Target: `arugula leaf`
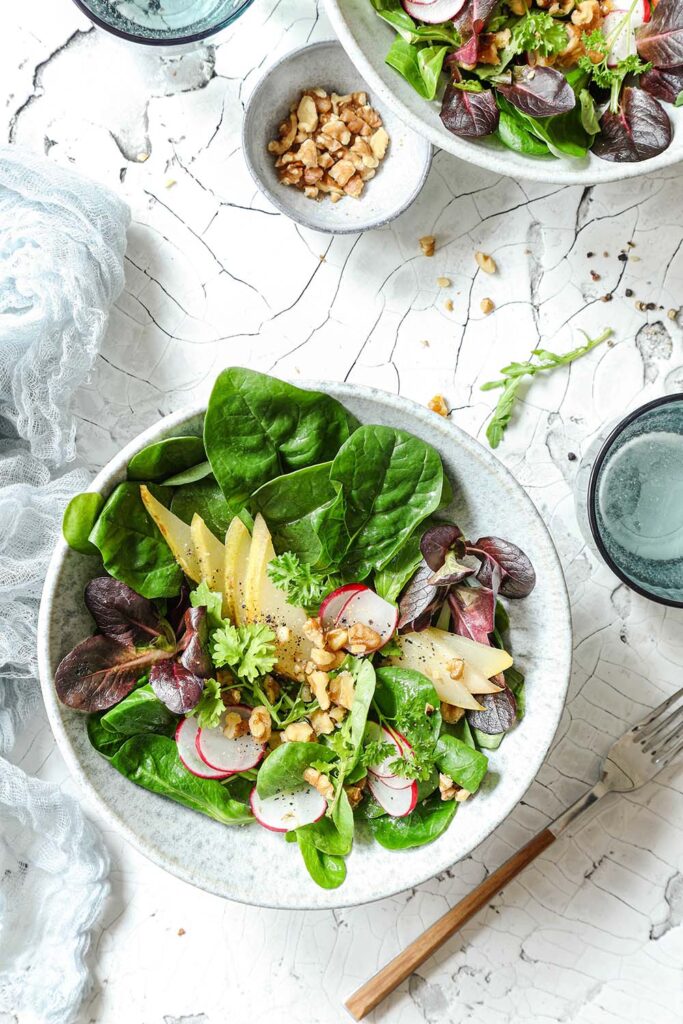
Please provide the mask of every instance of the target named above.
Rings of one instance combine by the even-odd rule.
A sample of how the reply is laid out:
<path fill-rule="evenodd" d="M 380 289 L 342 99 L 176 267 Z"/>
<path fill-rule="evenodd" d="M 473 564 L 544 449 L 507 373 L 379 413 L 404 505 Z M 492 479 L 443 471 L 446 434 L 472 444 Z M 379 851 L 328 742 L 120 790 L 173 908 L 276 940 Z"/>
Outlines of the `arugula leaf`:
<path fill-rule="evenodd" d="M 214 664 L 218 667 L 230 667 L 237 676 L 253 682 L 260 676 L 267 674 L 274 666 L 277 660 L 275 649 L 275 635 L 269 627 L 261 623 L 253 623 L 241 626 L 224 625 L 212 634 L 212 652 Z"/>
<path fill-rule="evenodd" d="M 198 725 L 202 728 L 213 728 L 219 725 L 222 716 L 226 709 L 221 696 L 222 685 L 212 677 L 205 681 L 201 696 L 196 706 L 187 713 L 188 716 L 197 716 Z"/>
<path fill-rule="evenodd" d="M 487 382 L 481 386 L 481 391 L 486 391 L 501 388 L 503 392 L 492 414 L 485 434 L 491 447 L 496 448 L 500 443 L 509 424 L 521 382 L 525 376 L 534 376 L 538 373 L 552 370 L 569 364 L 580 358 L 612 336 L 614 332 L 610 327 L 595 339 L 591 339 L 583 332 L 587 340 L 585 345 L 576 348 L 567 353 L 559 355 L 548 350 L 540 348 L 532 350 L 529 360 L 522 362 L 514 362 L 501 369 L 502 379 Z M 532 362 L 534 358 L 539 362 Z"/>
<path fill-rule="evenodd" d="M 285 552 L 270 561 L 267 567 L 267 574 L 274 585 L 285 593 L 288 603 L 303 608 L 310 613 L 316 613 L 324 597 L 339 586 L 342 581 L 325 572 L 318 572 L 292 552 Z"/>

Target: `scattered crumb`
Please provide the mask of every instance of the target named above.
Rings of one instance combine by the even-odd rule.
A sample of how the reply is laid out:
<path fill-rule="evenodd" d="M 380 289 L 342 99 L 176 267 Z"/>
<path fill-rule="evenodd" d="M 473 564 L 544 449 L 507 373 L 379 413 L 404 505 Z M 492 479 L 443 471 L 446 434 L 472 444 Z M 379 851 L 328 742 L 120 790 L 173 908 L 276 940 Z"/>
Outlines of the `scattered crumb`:
<path fill-rule="evenodd" d="M 641 261 L 640 257 L 634 254 L 633 253 L 630 257 L 630 262 L 636 262 L 636 263 Z"/>
<path fill-rule="evenodd" d="M 179 936 L 184 936 L 186 933 L 185 929 L 181 927 L 181 928 L 178 929 L 177 934 Z"/>
<path fill-rule="evenodd" d="M 443 417 L 448 417 L 448 408 L 444 396 L 439 394 L 434 396 L 428 403 L 428 407 L 430 410 Z"/>
<path fill-rule="evenodd" d="M 677 321 L 678 316 L 681 310 L 672 308 L 667 311 L 667 316 L 669 320 L 673 321 Z"/>
<path fill-rule="evenodd" d="M 631 240 L 627 244 L 630 249 L 631 247 L 631 249 L 636 247 L 636 243 Z"/>
<path fill-rule="evenodd" d="M 629 257 L 627 253 L 626 252 L 622 252 L 618 254 L 618 260 L 625 263 L 629 261 Z"/>
<path fill-rule="evenodd" d="M 625 295 L 628 299 L 629 298 L 633 297 L 635 293 L 632 289 L 626 287 L 625 291 Z"/>
<path fill-rule="evenodd" d="M 608 251 L 604 251 L 603 253 L 603 257 L 607 258 L 609 257 L 609 253 Z"/>
<path fill-rule="evenodd" d="M 450 279 L 446 277 L 438 277 L 437 280 L 437 285 L 441 288 L 446 288 L 450 287 L 452 283 Z"/>
<path fill-rule="evenodd" d="M 319 261 L 322 262 L 326 262 L 326 258 L 325 254 L 320 254 L 319 257 Z"/>
<path fill-rule="evenodd" d="M 177 183 L 176 179 L 168 178 L 165 183 L 165 188 L 168 189 L 174 187 Z"/>
<path fill-rule="evenodd" d="M 447 299 L 444 304 L 445 309 L 449 312 L 453 312 L 454 306 L 453 302 L 451 299 Z"/>
<path fill-rule="evenodd" d="M 586 255 L 588 256 L 586 257 L 590 259 L 593 258 L 595 255 L 595 253 L 591 251 L 588 251 Z"/>
<path fill-rule="evenodd" d="M 481 300 L 480 308 L 485 315 L 489 315 L 494 310 L 495 306 L 493 302 L 490 298 L 487 297 Z"/>
<path fill-rule="evenodd" d="M 486 273 L 493 274 L 497 271 L 497 266 L 493 258 L 489 255 L 479 251 L 475 252 L 475 259 L 480 269 Z"/>
<path fill-rule="evenodd" d="M 607 293 L 601 297 L 601 301 L 604 302 L 611 302 L 613 299 L 613 294 L 611 293 Z"/>
<path fill-rule="evenodd" d="M 420 342 L 421 346 L 426 348 L 430 346 L 430 342 L 426 339 L 422 339 Z"/>
<path fill-rule="evenodd" d="M 635 304 L 636 309 L 642 312 L 652 311 L 656 309 L 656 303 L 652 302 L 645 302 L 638 300 Z"/>
<path fill-rule="evenodd" d="M 590 270 L 590 275 L 593 281 L 596 282 L 601 280 L 601 276 L 597 271 L 593 270 Z"/>
<path fill-rule="evenodd" d="M 422 236 L 418 241 L 421 249 L 424 256 L 429 257 L 433 257 L 435 250 L 435 236 L 431 235 Z"/>
<path fill-rule="evenodd" d="M 138 154 L 136 158 L 137 162 L 142 163 L 146 162 L 149 158 L 150 154 L 145 152 L 141 152 L 143 153 Z"/>
<path fill-rule="evenodd" d="M 577 456 L 575 453 L 570 451 L 567 456 L 568 460 L 571 462 L 573 462 L 577 460 Z"/>

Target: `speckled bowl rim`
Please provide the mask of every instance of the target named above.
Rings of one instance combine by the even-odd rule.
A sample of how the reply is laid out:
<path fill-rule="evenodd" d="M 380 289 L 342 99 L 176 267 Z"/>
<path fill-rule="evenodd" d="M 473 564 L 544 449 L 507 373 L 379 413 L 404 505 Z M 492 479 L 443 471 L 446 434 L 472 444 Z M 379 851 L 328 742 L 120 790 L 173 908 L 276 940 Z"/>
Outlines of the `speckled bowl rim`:
<path fill-rule="evenodd" d="M 442 435 L 442 439 L 455 442 L 497 475 L 502 488 L 516 492 L 526 506 L 528 514 L 548 540 L 547 555 L 561 589 L 560 597 L 566 621 L 564 632 L 556 637 L 557 649 L 552 696 L 546 714 L 545 740 L 529 751 L 525 763 L 525 770 L 491 819 L 472 832 L 467 847 L 458 858 L 435 861 L 428 871 L 411 877 L 377 895 L 350 901 L 344 898 L 344 885 L 334 892 L 340 898 L 321 907 L 304 896 L 296 905 L 259 903 L 220 891 L 195 876 L 193 871 L 165 856 L 143 839 L 100 797 L 77 758 L 63 723 L 50 665 L 49 624 L 61 569 L 69 548 L 63 538 L 58 541 L 48 568 L 40 605 L 37 641 L 40 683 L 49 722 L 68 769 L 110 827 L 150 860 L 185 882 L 232 901 L 276 909 L 319 910 L 362 905 L 392 896 L 425 882 L 471 854 L 509 815 L 522 799 L 534 780 L 554 739 L 564 706 L 569 684 L 573 649 L 569 599 L 562 569 L 551 535 L 531 499 L 505 466 L 476 440 L 448 420 L 441 418 L 409 399 L 374 388 L 340 382 L 307 380 L 296 382 L 297 386 L 323 391 L 341 401 L 357 398 L 388 405 L 405 414 L 407 422 L 415 417 L 432 432 Z M 88 491 L 108 493 L 115 478 L 139 450 L 205 412 L 207 404 L 199 404 L 168 415 L 133 439 L 98 473 Z"/>
<path fill-rule="evenodd" d="M 348 226 L 343 224 L 334 228 L 323 226 L 289 206 L 261 177 L 251 157 L 247 138 L 250 132 L 251 118 L 250 116 L 255 98 L 268 87 L 269 78 L 275 70 L 305 52 L 331 46 L 337 47 L 346 56 L 350 56 L 335 37 L 291 50 L 274 64 L 269 66 L 259 80 L 245 106 L 241 137 L 242 152 L 247 167 L 257 187 L 275 208 L 290 219 L 309 229 L 326 234 L 356 234 L 381 227 L 391 222 L 412 206 L 423 189 L 431 168 L 434 152 L 433 146 L 428 143 L 424 166 L 415 187 L 406 200 L 391 213 L 372 220 Z M 400 114 L 401 120 L 405 122 L 405 118 Z M 417 135 L 424 137 L 422 132 Z"/>
<path fill-rule="evenodd" d="M 385 104 L 414 132 L 421 135 L 434 146 L 468 163 L 507 177 L 548 184 L 594 186 L 643 176 L 683 162 L 683 149 L 673 143 L 662 153 L 652 159 L 634 163 L 600 161 L 599 172 L 594 173 L 589 166 L 574 170 L 569 160 L 535 160 L 529 156 L 515 161 L 511 154 L 455 136 L 446 130 L 435 129 L 414 113 L 383 80 L 362 47 L 356 41 L 343 8 L 345 0 L 323 0 L 325 12 L 340 43 L 379 101 Z M 680 117 L 671 122 L 675 132 L 683 132 Z"/>

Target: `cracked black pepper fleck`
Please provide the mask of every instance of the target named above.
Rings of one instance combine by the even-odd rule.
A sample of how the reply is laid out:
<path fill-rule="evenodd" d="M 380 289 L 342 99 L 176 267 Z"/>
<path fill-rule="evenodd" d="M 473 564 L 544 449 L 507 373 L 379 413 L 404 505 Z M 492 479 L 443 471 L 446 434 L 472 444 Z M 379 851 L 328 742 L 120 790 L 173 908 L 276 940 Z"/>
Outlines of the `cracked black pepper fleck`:
<path fill-rule="evenodd" d="M 625 295 L 628 299 L 629 298 L 633 297 L 635 293 L 632 289 L 628 288 L 627 287 L 625 291 Z"/>
<path fill-rule="evenodd" d="M 623 252 L 618 254 L 618 260 L 622 262 L 628 262 L 629 256 L 625 253 Z"/>
<path fill-rule="evenodd" d="M 577 456 L 575 453 L 570 451 L 567 456 L 568 460 L 571 462 L 573 462 L 577 460 Z"/>

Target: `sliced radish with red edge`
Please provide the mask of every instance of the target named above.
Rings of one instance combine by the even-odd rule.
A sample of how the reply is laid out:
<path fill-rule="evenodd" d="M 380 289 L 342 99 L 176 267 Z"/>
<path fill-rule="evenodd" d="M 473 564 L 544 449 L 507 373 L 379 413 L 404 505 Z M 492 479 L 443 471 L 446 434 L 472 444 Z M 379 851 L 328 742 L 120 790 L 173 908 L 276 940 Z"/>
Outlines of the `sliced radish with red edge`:
<path fill-rule="evenodd" d="M 398 789 L 388 785 L 385 780 L 368 773 L 368 787 L 373 796 L 388 814 L 394 817 L 405 817 L 413 811 L 417 803 L 418 793 L 417 781 L 412 781 L 408 787 Z"/>
<path fill-rule="evenodd" d="M 420 3 L 415 0 L 402 0 L 403 9 L 412 17 L 428 24 L 437 24 L 453 20 L 464 6 L 466 0 L 435 0 L 429 3 Z"/>
<path fill-rule="evenodd" d="M 344 608 L 351 598 L 364 589 L 368 589 L 364 584 L 352 583 L 338 588 L 330 593 L 323 601 L 320 606 L 319 613 L 319 618 L 324 629 L 331 629 L 335 627 L 338 619 Z"/>
<path fill-rule="evenodd" d="M 267 798 L 260 798 L 255 786 L 250 795 L 250 807 L 257 821 L 264 827 L 272 831 L 282 833 L 319 821 L 328 807 L 325 799 L 312 785 L 300 790 L 279 793 Z"/>
<path fill-rule="evenodd" d="M 229 739 L 222 733 L 227 713 L 238 712 L 243 719 L 249 718 L 252 709 L 242 704 L 226 708 L 218 727 L 198 729 L 196 737 L 196 749 L 200 759 L 211 768 L 230 774 L 245 771 L 256 766 L 263 756 L 266 748 L 265 744 L 258 741 L 248 733 L 234 739 Z"/>
<path fill-rule="evenodd" d="M 353 596 L 344 607 L 336 623 L 338 628 L 348 628 L 356 624 L 364 625 L 374 630 L 380 638 L 375 650 L 385 645 L 395 633 L 398 622 L 398 608 L 382 598 L 369 588 L 365 588 Z"/>
<path fill-rule="evenodd" d="M 379 763 L 369 766 L 368 772 L 391 788 L 398 789 L 408 788 L 413 781 L 395 774 L 389 767 L 391 763 L 399 757 L 405 756 L 405 749 L 399 742 L 395 734 L 383 726 L 379 740 L 384 743 L 391 743 L 395 751 Z"/>
<path fill-rule="evenodd" d="M 179 723 L 175 733 L 175 737 L 179 757 L 184 766 L 194 775 L 200 778 L 213 779 L 222 779 L 228 777 L 229 773 L 211 768 L 199 757 L 196 747 L 196 736 L 199 728 L 196 718 L 183 718 Z"/>
<path fill-rule="evenodd" d="M 607 63 L 609 67 L 616 67 L 618 63 L 630 55 L 637 54 L 635 30 L 650 20 L 651 16 L 651 10 L 648 0 L 640 0 L 630 17 L 627 21 L 628 9 L 612 10 L 605 16 L 602 27 L 603 36 L 608 39 L 616 32 L 621 23 L 622 27 L 614 39 L 608 56 Z"/>

